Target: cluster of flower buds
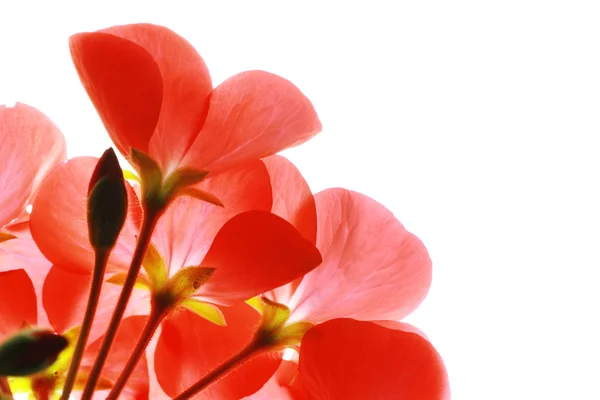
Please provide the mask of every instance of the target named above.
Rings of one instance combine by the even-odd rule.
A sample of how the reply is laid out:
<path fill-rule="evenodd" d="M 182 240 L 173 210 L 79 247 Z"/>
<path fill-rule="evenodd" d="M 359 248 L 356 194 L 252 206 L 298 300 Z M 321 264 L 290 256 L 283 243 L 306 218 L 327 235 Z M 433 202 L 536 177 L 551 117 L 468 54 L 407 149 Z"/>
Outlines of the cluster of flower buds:
<path fill-rule="evenodd" d="M 423 332 L 401 321 L 423 301 L 431 284 L 431 261 L 425 246 L 382 205 L 359 192 L 338 188 L 313 193 L 297 168 L 277 152 L 307 141 L 321 131 L 321 123 L 311 102 L 297 87 L 282 77 L 263 71 L 244 71 L 214 87 L 203 59 L 187 41 L 166 27 L 139 23 L 72 35 L 69 44 L 77 73 L 116 148 L 130 165 L 123 170 L 112 148 L 99 157 L 66 158 L 66 141 L 57 127 L 37 109 L 21 103 L 0 110 L 0 398 L 65 399 L 219 399 L 449 400 L 448 374 L 438 353 Z"/>

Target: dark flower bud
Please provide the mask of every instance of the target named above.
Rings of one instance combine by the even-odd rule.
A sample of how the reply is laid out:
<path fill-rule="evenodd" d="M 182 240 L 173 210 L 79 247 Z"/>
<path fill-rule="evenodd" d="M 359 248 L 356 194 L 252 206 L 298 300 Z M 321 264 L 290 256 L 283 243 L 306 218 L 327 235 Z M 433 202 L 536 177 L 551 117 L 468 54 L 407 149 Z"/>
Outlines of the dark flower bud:
<path fill-rule="evenodd" d="M 90 180 L 88 191 L 87 216 L 90 242 L 95 249 L 109 249 L 115 246 L 119 234 L 125 222 L 127 214 L 127 194 L 124 177 L 117 158 L 112 148 L 108 148 L 99 160 Z"/>
<path fill-rule="evenodd" d="M 50 366 L 55 362 L 59 355 L 68 345 L 68 340 L 64 337 L 53 332 L 54 331 L 27 328 L 0 343 L 0 376 L 27 376 L 42 371 Z"/>

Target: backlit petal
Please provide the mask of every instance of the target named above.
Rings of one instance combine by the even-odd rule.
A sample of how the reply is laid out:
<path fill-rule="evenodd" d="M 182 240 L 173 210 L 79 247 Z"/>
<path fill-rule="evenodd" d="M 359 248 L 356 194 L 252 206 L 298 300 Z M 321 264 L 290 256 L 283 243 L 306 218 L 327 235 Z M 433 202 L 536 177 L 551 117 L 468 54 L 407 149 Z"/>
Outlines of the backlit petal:
<path fill-rule="evenodd" d="M 168 170 L 174 169 L 181 160 L 203 125 L 208 109 L 209 94 L 212 90 L 212 84 L 209 72 L 202 58 L 192 46 L 183 38 L 167 28 L 150 24 L 134 24 L 112 27 L 102 31 L 131 41 L 142 47 L 148 52 L 159 67 L 163 85 L 163 95 L 160 115 L 156 129 L 150 141 L 149 154 L 164 168 Z"/>
<path fill-rule="evenodd" d="M 60 268 L 52 267 L 44 283 L 43 294 L 43 304 L 52 327 L 58 332 L 65 332 L 69 329 L 80 325 L 83 320 L 91 283 L 91 274 L 81 273 L 76 273 Z M 105 282 L 102 287 L 100 298 L 89 341 L 95 340 L 103 334 L 107 327 L 114 310 L 115 303 L 121 291 L 121 286 Z M 124 316 L 137 315 L 148 315 L 150 307 L 149 291 L 134 290 Z"/>
<path fill-rule="evenodd" d="M 317 245 L 323 256 L 323 264 L 304 278 L 294 295 L 290 307 L 293 311 L 291 320 L 305 320 L 318 323 L 334 318 L 349 317 L 362 320 L 397 320 L 403 318 L 415 309 L 425 297 L 431 284 L 431 261 L 424 245 L 417 237 L 407 231 L 388 209 L 365 195 L 344 189 L 329 189 L 315 195 L 317 206 L 318 224 Z"/>
<path fill-rule="evenodd" d="M 18 103 L 13 107 L 0 106 L 0 228 L 20 215 L 31 201 L 44 176 L 53 165 L 66 157 L 66 150 L 65 139 L 60 131 L 43 113 L 28 105 Z"/>
<path fill-rule="evenodd" d="M 316 326 L 305 335 L 302 344 L 299 363 L 299 372 L 292 385 L 297 399 L 326 400 L 340 399 L 423 400 L 449 400 L 449 389 L 447 375 L 443 362 L 434 347 L 426 340 L 414 333 L 388 329 L 372 323 L 338 318 Z"/>
<path fill-rule="evenodd" d="M 37 303 L 35 291 L 31 279 L 23 269 L 0 272 L 0 340 L 5 337 L 11 335 L 28 324 L 35 325 L 37 322 Z"/>
<path fill-rule="evenodd" d="M 231 77 L 215 88 L 211 95 L 209 111 L 203 128 L 184 159 L 185 165 L 205 170 L 216 174 L 243 164 L 247 162 L 274 154 L 286 148 L 300 144 L 311 138 L 321 130 L 321 124 L 312 104 L 292 83 L 281 77 L 262 71 L 247 71 Z"/>
<path fill-rule="evenodd" d="M 180 393 L 241 350 L 251 341 L 259 322 L 259 314 L 243 302 L 235 306 L 222 308 L 227 322 L 227 327 L 216 325 L 186 310 L 176 313 L 163 324 L 163 329 L 158 341 L 155 354 L 155 369 L 157 378 L 163 389 L 170 397 Z M 203 399 L 237 400 L 255 392 L 269 379 L 276 370 L 280 361 L 279 353 L 265 353 L 253 357 L 247 362 L 194 398 Z"/>
<path fill-rule="evenodd" d="M 216 236 L 202 264 L 207 267 L 216 268 L 215 274 L 200 288 L 199 296 L 219 303 L 226 304 L 237 301 L 243 301 L 289 282 L 307 273 L 321 263 L 321 256 L 314 245 L 302 237 L 298 231 L 289 223 L 276 215 L 262 211 L 250 211 L 238 215 L 227 222 Z"/>
<path fill-rule="evenodd" d="M 137 342 L 146 321 L 146 317 L 138 316 L 125 318 L 121 323 L 102 372 L 101 378 L 114 382 L 118 378 L 130 355 L 133 348 Z M 143 356 L 133 372 L 119 399 L 134 400 L 148 399 L 149 387 L 149 381 L 147 361 Z M 89 373 L 97 355 L 103 338 L 99 338 L 88 346 L 84 354 L 79 372 L 81 374 Z M 97 399 L 105 398 L 107 393 L 101 393 L 105 395 Z"/>
<path fill-rule="evenodd" d="M 153 241 L 164 258 L 168 267 L 173 274 L 183 267 L 199 265 L 219 230 L 229 219 L 240 213 L 251 210 L 269 210 L 271 206 L 271 188 L 267 171 L 263 164 L 259 160 L 245 166 L 208 179 L 195 186 L 214 195 L 223 201 L 225 207 L 219 207 L 204 201 L 184 196 L 177 198 L 160 219 L 153 237 Z"/>
<path fill-rule="evenodd" d="M 87 224 L 87 191 L 90 178 L 98 160 L 92 157 L 77 157 L 56 166 L 48 175 L 41 186 L 32 211 L 30 224 L 32 235 L 44 255 L 56 266 L 75 272 L 88 272 L 92 270 L 94 256 L 89 240 Z M 109 269 L 127 269 L 134 249 L 139 229 L 141 214 L 139 203 L 131 187 L 127 185 L 129 209 L 127 220 L 119 237 L 119 242 L 111 254 L 109 262 Z"/>
<path fill-rule="evenodd" d="M 81 33 L 71 36 L 70 41 L 71 55 L 81 81 L 113 141 L 119 150 L 125 157 L 129 157 L 131 147 L 147 153 L 149 142 L 157 123 L 161 107 L 163 91 L 162 79 L 159 67 L 146 50 L 133 42 L 107 33 L 95 32 L 91 33 Z"/>

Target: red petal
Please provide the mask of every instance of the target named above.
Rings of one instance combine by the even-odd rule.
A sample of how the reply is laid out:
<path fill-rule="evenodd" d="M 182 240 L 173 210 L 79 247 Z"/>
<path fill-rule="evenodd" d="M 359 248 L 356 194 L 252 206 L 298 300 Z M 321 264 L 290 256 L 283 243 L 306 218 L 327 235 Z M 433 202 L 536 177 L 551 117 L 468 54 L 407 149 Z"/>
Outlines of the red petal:
<path fill-rule="evenodd" d="M 280 286 L 302 276 L 320 264 L 321 257 L 317 249 L 310 242 L 303 238 L 293 226 L 286 221 L 270 213 L 262 211 L 250 211 L 238 215 L 227 222 L 217 235 L 202 264 L 203 266 L 217 268 L 212 277 L 200 288 L 199 295 L 219 303 L 228 303 L 245 300 Z"/>
<path fill-rule="evenodd" d="M 270 210 L 271 204 L 271 188 L 267 171 L 263 164 L 258 160 L 243 167 L 206 180 L 196 187 L 215 195 L 224 203 L 224 207 L 219 207 L 190 197 L 180 197 L 170 206 L 159 222 L 153 237 L 153 242 L 158 248 L 165 260 L 172 274 L 184 267 L 199 265 L 206 254 L 219 229 L 231 218 L 240 213 L 250 210 Z"/>
<path fill-rule="evenodd" d="M 33 237 L 43 253 L 55 266 L 75 272 L 84 273 L 91 271 L 93 264 L 93 251 L 89 242 L 87 223 L 87 190 L 89 181 L 98 160 L 92 157 L 77 157 L 56 166 L 48 175 L 41 186 L 32 211 L 30 224 Z M 141 217 L 141 210 L 137 199 L 131 187 L 127 186 L 129 207 L 128 218 L 120 235 L 118 244 L 111 254 L 110 263 L 113 268 L 127 269 L 134 249 Z"/>
<path fill-rule="evenodd" d="M 134 317 L 125 318 L 121 323 L 114 342 L 102 372 L 102 377 L 111 381 L 116 381 L 127 361 L 141 333 L 147 318 L 139 316 L 132 316 Z M 149 381 L 147 361 L 143 356 L 132 374 L 119 399 L 126 399 L 135 400 L 148 399 L 149 387 Z M 89 373 L 97 355 L 103 338 L 100 338 L 89 345 L 84 354 L 80 369 L 80 373 Z"/>
<path fill-rule="evenodd" d="M 308 184 L 293 163 L 280 155 L 273 155 L 263 160 L 269 172 L 273 194 L 273 203 L 272 212 L 288 221 L 311 243 L 316 244 L 317 222 L 316 207 L 314 198 Z M 274 290 L 267 294 L 269 298 L 283 304 L 288 304 L 294 292 L 300 283 L 302 277 Z"/>
<path fill-rule="evenodd" d="M 66 157 L 66 149 L 65 140 L 59 129 L 42 113 L 36 109 L 25 104 L 17 103 L 12 109 L 0 105 L 0 192 L 2 196 L 0 203 L 0 228 L 20 215 L 31 201 L 44 176 L 53 165 Z"/>
<path fill-rule="evenodd" d="M 184 160 L 184 164 L 216 174 L 243 164 L 247 162 L 274 154 L 286 148 L 297 145 L 311 138 L 321 130 L 321 124 L 311 102 L 290 82 L 278 76 L 262 71 L 246 71 L 230 78 L 215 88 L 211 95 L 210 106 L 204 127 L 192 145 Z"/>
<path fill-rule="evenodd" d="M 160 69 L 149 53 L 137 44 L 110 34 L 97 32 L 76 34 L 70 38 L 71 55 L 81 81 L 113 141 L 119 150 L 125 157 L 129 156 L 132 147 L 147 153 L 149 142 L 157 123 L 161 107 L 163 89 Z"/>
<path fill-rule="evenodd" d="M 443 362 L 434 347 L 426 340 L 416 334 L 388 329 L 372 323 L 339 318 L 319 325 L 307 332 L 302 342 L 299 364 L 299 373 L 292 385 L 297 398 L 308 398 L 312 400 L 327 399 L 438 400 L 449 399 L 449 391 L 447 375 Z"/>
<path fill-rule="evenodd" d="M 272 212 L 288 221 L 308 240 L 312 243 L 316 243 L 317 224 L 317 218 L 315 201 L 309 186 L 295 165 L 284 157 L 278 155 L 274 155 L 264 159 L 263 161 L 268 171 L 270 177 L 273 194 L 273 203 Z"/>
<path fill-rule="evenodd" d="M 243 400 L 293 400 L 293 398 L 288 388 L 288 387 L 295 377 L 298 369 L 297 363 L 291 361 L 283 360 L 282 361 L 278 369 L 268 382 L 257 392 L 247 397 L 244 397 Z"/>
<path fill-rule="evenodd" d="M 27 324 L 35 325 L 37 322 L 37 300 L 32 281 L 24 270 L 20 269 L 4 272 L 0 272 L 0 339 L 12 334 L 22 328 Z"/>
<path fill-rule="evenodd" d="M 431 261 L 424 245 L 417 237 L 407 231 L 391 212 L 377 202 L 362 194 L 342 189 L 329 189 L 315 195 L 318 218 L 318 241 L 317 246 L 323 255 L 323 264 L 305 277 L 294 295 L 290 307 L 293 311 L 292 319 L 320 323 L 332 318 L 349 317 L 362 320 L 397 320 L 403 318 L 415 309 L 425 297 L 431 284 Z"/>
<path fill-rule="evenodd" d="M 69 329 L 80 325 L 83 320 L 86 306 L 88 300 L 91 278 L 90 274 L 75 273 L 56 267 L 52 267 L 44 283 L 43 294 L 43 303 L 52 327 L 58 332 L 65 332 Z M 115 302 L 121 292 L 121 286 L 116 285 L 105 282 L 102 287 L 100 298 L 89 341 L 96 339 L 104 333 L 113 314 Z M 149 293 L 142 290 L 134 290 L 126 311 L 126 316 L 133 315 L 148 315 L 150 306 Z"/>
<path fill-rule="evenodd" d="M 38 248 L 31 235 L 28 221 L 5 228 L 17 238 L 3 242 L 0 248 L 0 271 L 14 270 L 21 269 L 25 271 L 33 283 L 37 300 L 37 308 L 39 311 L 37 319 L 37 324 L 41 326 L 48 326 L 48 320 L 42 304 L 42 290 L 45 279 L 52 265 L 43 255 Z"/>
<path fill-rule="evenodd" d="M 222 309 L 228 325 L 227 327 L 218 326 L 186 310 L 176 313 L 165 322 L 157 344 L 155 356 L 155 369 L 157 378 L 163 389 L 170 397 L 180 393 L 241 350 L 251 341 L 260 319 L 258 313 L 242 302 L 235 306 Z M 271 377 L 278 367 L 280 360 L 278 353 L 257 355 L 225 377 L 198 395 L 193 399 L 205 399 L 236 400 L 255 392 Z"/>
<path fill-rule="evenodd" d="M 165 27 L 148 24 L 129 25 L 112 27 L 102 31 L 131 41 L 144 48 L 152 57 L 158 66 L 162 77 L 163 89 L 162 107 L 156 130 L 150 141 L 149 154 L 166 170 L 171 170 L 178 165 L 202 127 L 208 111 L 208 97 L 213 88 L 209 72 L 202 58 L 190 44 L 183 38 Z"/>

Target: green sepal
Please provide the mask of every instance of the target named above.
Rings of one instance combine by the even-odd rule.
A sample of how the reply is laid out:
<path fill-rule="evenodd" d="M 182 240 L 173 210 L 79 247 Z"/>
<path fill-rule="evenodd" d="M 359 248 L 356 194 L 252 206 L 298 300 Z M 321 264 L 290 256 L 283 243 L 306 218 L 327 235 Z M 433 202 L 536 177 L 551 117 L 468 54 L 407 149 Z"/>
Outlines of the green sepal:
<path fill-rule="evenodd" d="M 0 344 L 0 376 L 28 376 L 43 371 L 54 363 L 69 343 L 68 339 L 49 330 L 27 328 L 10 337 Z"/>
<path fill-rule="evenodd" d="M 0 243 L 16 238 L 17 237 L 9 233 L 5 232 L 0 232 Z"/>
<path fill-rule="evenodd" d="M 261 330 L 267 332 L 275 332 L 283 327 L 289 318 L 290 314 L 290 309 L 286 306 L 263 297 L 261 299 L 263 306 L 261 326 Z"/>
<path fill-rule="evenodd" d="M 137 169 L 140 175 L 141 188 L 143 199 L 147 202 L 157 207 L 163 207 L 161 193 L 163 174 L 158 164 L 149 156 L 143 152 L 132 148 L 131 151 L 131 161 Z"/>
<path fill-rule="evenodd" d="M 125 180 L 135 181 L 136 182 L 140 183 L 140 179 L 133 171 L 127 170 L 123 170 L 123 176 Z"/>
<path fill-rule="evenodd" d="M 134 287 L 139 289 L 150 290 L 152 289 L 152 285 L 150 281 L 143 275 L 139 274 L 134 284 Z M 127 273 L 121 272 L 113 275 L 105 281 L 108 283 L 114 284 L 119 286 L 123 286 L 127 277 Z"/>
<path fill-rule="evenodd" d="M 220 326 L 226 326 L 225 318 L 220 309 L 216 306 L 209 303 L 203 302 L 197 299 L 193 298 L 189 298 L 184 300 L 180 303 L 180 306 L 185 308 L 204 318 L 209 321 L 214 323 Z"/>
<path fill-rule="evenodd" d="M 220 207 L 225 207 L 221 200 L 212 194 L 202 190 L 195 188 L 187 188 L 180 191 L 179 195 L 191 197 L 200 200 L 216 205 Z"/>
<path fill-rule="evenodd" d="M 147 274 L 150 288 L 154 291 L 161 290 L 168 280 L 168 273 L 166 264 L 163 257 L 155 246 L 150 242 L 142 262 L 142 266 Z"/>
<path fill-rule="evenodd" d="M 194 267 L 187 267 L 180 270 L 173 276 L 169 280 L 165 286 L 165 291 L 169 292 L 172 296 L 174 301 L 177 303 L 189 298 L 211 277 L 215 270 L 215 268 L 196 266 Z"/>
<path fill-rule="evenodd" d="M 208 172 L 187 167 L 179 168 L 172 172 L 166 179 L 162 187 L 162 193 L 165 198 L 171 199 L 179 195 L 181 191 L 189 187 L 190 186 L 200 182 L 207 176 Z"/>

